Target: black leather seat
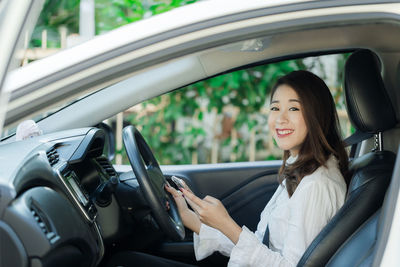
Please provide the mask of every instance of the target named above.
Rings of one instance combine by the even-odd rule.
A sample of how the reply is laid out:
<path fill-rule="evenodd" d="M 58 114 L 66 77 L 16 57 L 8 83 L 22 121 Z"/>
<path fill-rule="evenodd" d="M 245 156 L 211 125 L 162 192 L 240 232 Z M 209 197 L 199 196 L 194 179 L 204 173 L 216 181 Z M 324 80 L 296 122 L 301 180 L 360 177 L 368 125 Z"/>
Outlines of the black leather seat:
<path fill-rule="evenodd" d="M 382 133 L 387 130 L 393 128 L 397 123 L 393 107 L 386 92 L 380 72 L 378 57 L 372 52 L 368 50 L 360 50 L 355 52 L 348 58 L 345 68 L 345 89 L 347 109 L 351 121 L 358 131 L 375 134 L 375 147 L 373 151 L 354 160 L 351 164 L 350 169 L 353 173 L 344 205 L 314 240 L 305 252 L 299 262 L 297 266 L 325 266 L 341 245 L 364 223 L 381 207 L 392 173 L 396 155 L 392 152 L 383 150 Z M 331 266 L 343 266 L 343 262 L 337 260 L 330 262 Z M 357 257 L 356 253 L 353 257 Z"/>
<path fill-rule="evenodd" d="M 340 266 L 340 267 L 349 266 L 353 267 L 358 266 L 371 266 L 373 259 L 375 245 L 377 240 L 378 224 L 380 218 L 381 210 L 380 208 L 376 213 L 371 216 L 348 240 L 344 243 L 330 260 L 327 265 L 327 266 L 331 267 Z"/>

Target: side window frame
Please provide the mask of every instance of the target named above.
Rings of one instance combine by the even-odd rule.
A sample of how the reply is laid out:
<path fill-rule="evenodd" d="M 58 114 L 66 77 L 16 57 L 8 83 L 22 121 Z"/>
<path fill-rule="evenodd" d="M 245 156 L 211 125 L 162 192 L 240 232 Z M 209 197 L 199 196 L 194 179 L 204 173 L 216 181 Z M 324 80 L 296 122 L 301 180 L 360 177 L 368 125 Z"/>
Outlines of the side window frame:
<path fill-rule="evenodd" d="M 267 126 L 270 92 L 271 88 L 278 78 L 291 71 L 302 69 L 311 71 L 318 75 L 325 80 L 333 95 L 338 111 L 343 137 L 349 136 L 354 130 L 350 123 L 345 109 L 342 85 L 342 70 L 348 54 L 339 54 L 324 56 L 289 60 L 237 70 L 198 82 L 161 96 L 146 101 L 127 110 L 112 120 L 118 130 L 129 124 L 134 124 L 141 132 L 149 144 L 160 164 L 165 165 L 260 161 L 281 159 L 282 153 L 273 140 Z M 122 142 L 118 140 L 120 134 L 116 131 L 116 164 L 128 164 Z M 334 66 L 333 72 L 331 67 L 325 65 L 330 63 Z"/>

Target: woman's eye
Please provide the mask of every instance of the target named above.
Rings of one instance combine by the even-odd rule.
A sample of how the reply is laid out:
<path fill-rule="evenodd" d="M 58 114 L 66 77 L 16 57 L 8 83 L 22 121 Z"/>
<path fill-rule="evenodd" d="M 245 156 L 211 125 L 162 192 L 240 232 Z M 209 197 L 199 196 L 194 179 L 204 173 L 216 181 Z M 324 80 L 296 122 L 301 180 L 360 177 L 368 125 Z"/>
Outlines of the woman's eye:
<path fill-rule="evenodd" d="M 273 111 L 278 111 L 280 110 L 276 107 L 271 107 L 270 110 Z"/>
<path fill-rule="evenodd" d="M 299 111 L 299 108 L 293 107 L 292 107 L 288 110 L 293 111 Z"/>

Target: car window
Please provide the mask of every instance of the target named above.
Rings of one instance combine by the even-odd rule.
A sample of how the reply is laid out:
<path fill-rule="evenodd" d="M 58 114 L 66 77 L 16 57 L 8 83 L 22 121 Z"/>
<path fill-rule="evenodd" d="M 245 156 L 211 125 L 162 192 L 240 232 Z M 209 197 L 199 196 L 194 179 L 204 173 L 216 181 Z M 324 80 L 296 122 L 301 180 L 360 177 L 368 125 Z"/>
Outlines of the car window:
<path fill-rule="evenodd" d="M 36 12 L 36 23 L 32 23 L 31 28 L 32 35 L 26 35 L 23 43 L 16 59 L 15 67 L 25 66 L 32 62 L 42 59 L 61 51 L 75 46 L 85 42 L 97 36 L 113 30 L 125 25 L 163 13 L 179 7 L 191 4 L 199 0 L 178 0 L 170 2 L 160 1 L 144 1 L 129 0 L 125 1 L 89 0 L 64 0 L 56 1 L 46 0 L 40 3 L 41 8 Z M 85 94 L 78 97 L 60 102 L 52 105 L 45 110 L 35 114 L 29 118 L 37 122 L 42 119 L 68 105 L 86 96 Z M 0 133 L 0 140 L 3 140 L 15 134 L 18 122 L 10 125 L 6 125 Z M 7 94 L 2 101 L 6 101 L 9 96 Z M 3 110 L 0 108 L 0 115 L 4 114 Z M 3 1 L 0 7 L 5 6 L 5 1 Z M 5 110 L 5 103 L 0 106 Z M 0 117 L 0 125 L 4 117 Z"/>
<path fill-rule="evenodd" d="M 131 124 L 136 125 L 147 141 L 161 164 L 192 164 L 270 160 L 281 159 L 282 151 L 275 145 L 267 126 L 270 92 L 271 88 L 279 77 L 291 71 L 301 69 L 310 70 L 323 78 L 329 87 L 335 100 L 344 137 L 350 135 L 353 130 L 347 116 L 344 104 L 344 97 L 342 87 L 342 70 L 347 54 L 339 54 L 317 57 L 311 57 L 257 66 L 235 71 L 204 80 L 147 101 L 133 107 L 118 115 L 119 119 L 115 118 L 111 119 L 114 123 L 126 125 Z M 117 150 L 116 164 L 128 164 L 121 142 L 117 140 Z M 122 135 L 117 132 L 116 138 Z M 122 130 L 122 125 L 117 128 Z"/>

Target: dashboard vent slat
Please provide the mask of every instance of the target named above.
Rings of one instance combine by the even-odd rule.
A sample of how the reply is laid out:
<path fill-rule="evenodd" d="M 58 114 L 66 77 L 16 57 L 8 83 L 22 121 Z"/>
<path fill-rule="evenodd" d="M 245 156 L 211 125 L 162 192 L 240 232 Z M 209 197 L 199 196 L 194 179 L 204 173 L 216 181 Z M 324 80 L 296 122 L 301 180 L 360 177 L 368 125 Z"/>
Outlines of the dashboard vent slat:
<path fill-rule="evenodd" d="M 54 232 L 50 229 L 50 227 L 42 217 L 40 214 L 40 213 L 37 208 L 32 205 L 30 208 L 30 211 L 35 221 L 40 228 L 43 233 L 46 237 L 51 243 L 55 243 L 60 237 Z"/>
<path fill-rule="evenodd" d="M 53 146 L 52 148 L 47 151 L 46 154 L 49 162 L 51 166 L 54 166 L 59 160 L 59 155 L 57 151 Z"/>
<path fill-rule="evenodd" d="M 103 157 L 99 157 L 95 159 L 98 163 L 110 177 L 114 176 L 118 175 L 117 174 L 115 170 L 107 158 Z"/>

